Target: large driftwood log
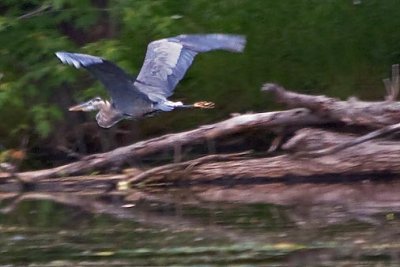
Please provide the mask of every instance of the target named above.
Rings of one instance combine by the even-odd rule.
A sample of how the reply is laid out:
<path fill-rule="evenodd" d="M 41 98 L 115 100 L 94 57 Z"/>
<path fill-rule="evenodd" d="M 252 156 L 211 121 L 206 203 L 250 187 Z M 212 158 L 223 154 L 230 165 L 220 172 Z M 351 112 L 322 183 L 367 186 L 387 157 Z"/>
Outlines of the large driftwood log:
<path fill-rule="evenodd" d="M 250 130 L 261 129 L 272 131 L 285 127 L 303 127 L 311 125 L 323 124 L 327 122 L 312 114 L 306 109 L 294 109 L 285 111 L 240 115 L 214 124 L 206 125 L 190 131 L 166 135 L 148 140 L 139 142 L 128 146 L 118 148 L 109 152 L 91 155 L 83 158 L 76 162 L 55 168 L 37 171 L 19 173 L 18 176 L 23 180 L 28 181 L 41 178 L 67 176 L 87 173 L 92 171 L 97 170 L 111 166 L 118 166 L 132 159 L 159 152 L 179 146 L 200 143 L 217 138 Z"/>
<path fill-rule="evenodd" d="M 400 144 L 397 142 L 378 142 L 370 141 L 350 148 L 342 150 L 334 154 L 326 155 L 317 158 L 299 157 L 294 154 L 285 155 L 274 157 L 248 160 L 242 164 L 239 162 L 225 162 L 223 168 L 225 175 L 235 177 L 258 177 L 281 177 L 289 175 L 295 175 L 309 176 L 325 174 L 348 174 L 386 172 L 400 173 L 400 161 L 397 160 L 400 155 Z M 338 143 L 342 140 L 348 139 L 342 134 L 320 130 L 316 130 L 306 129 L 307 133 L 302 130 L 297 133 L 302 135 L 302 145 L 299 149 L 307 149 L 308 146 L 314 147 L 316 143 Z M 200 165 L 194 172 L 198 175 L 204 177 L 205 172 L 209 174 L 221 170 L 212 163 L 205 165 Z M 230 173 L 231 170 L 236 173 Z M 237 173 L 240 169 L 240 174 Z"/>
<path fill-rule="evenodd" d="M 274 94 L 276 100 L 292 108 L 306 108 L 311 110 L 315 114 L 328 120 L 344 122 L 344 123 L 352 125 L 359 125 L 376 128 L 389 125 L 395 124 L 400 122 L 400 102 L 387 101 L 371 102 L 360 101 L 356 99 L 350 99 L 346 101 L 342 101 L 335 98 L 327 97 L 322 95 L 318 96 L 302 94 L 289 91 L 280 86 L 275 84 L 268 83 L 263 86 L 262 91 Z"/>
<path fill-rule="evenodd" d="M 314 145 L 320 147 L 309 152 L 305 151 L 301 151 L 300 154 L 304 156 L 311 156 L 315 157 L 337 153 L 339 151 L 368 141 L 388 134 L 396 132 L 400 130 L 400 123 L 388 126 L 358 137 L 353 137 L 352 139 L 346 138 L 349 139 L 340 143 L 336 140 L 337 136 L 333 136 L 332 138 L 336 144 L 328 144 L 330 145 L 321 148 L 321 139 L 316 139 Z M 302 131 L 302 133 L 291 140 L 291 142 L 287 143 L 283 148 L 289 149 L 296 145 L 296 143 L 300 142 L 309 134 L 305 131 Z M 330 141 L 332 142 L 332 140 L 327 140 Z"/>
<path fill-rule="evenodd" d="M 328 175 L 369 175 L 383 173 L 400 174 L 400 143 L 392 141 L 369 141 L 346 149 L 341 150 L 334 154 L 324 155 L 317 158 L 294 153 L 271 157 L 254 158 L 237 160 L 226 157 L 225 161 L 220 162 L 198 159 L 182 163 L 166 165 L 154 172 L 151 170 L 133 177 L 129 181 L 133 183 L 167 180 L 182 179 L 186 181 L 196 181 L 217 180 L 222 178 L 237 179 L 266 178 L 309 177 L 319 177 L 323 180 Z M 353 139 L 352 135 L 343 134 L 317 129 L 302 129 L 282 147 L 295 151 L 322 149 L 328 145 L 333 146 L 348 142 Z"/>

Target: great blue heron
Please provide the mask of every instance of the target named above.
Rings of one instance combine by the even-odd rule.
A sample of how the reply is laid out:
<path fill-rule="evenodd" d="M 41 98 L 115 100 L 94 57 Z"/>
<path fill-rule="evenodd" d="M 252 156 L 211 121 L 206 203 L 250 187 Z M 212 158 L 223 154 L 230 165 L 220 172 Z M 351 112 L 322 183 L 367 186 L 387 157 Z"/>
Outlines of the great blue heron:
<path fill-rule="evenodd" d="M 77 68 L 83 67 L 93 74 L 96 78 L 100 80 L 107 89 L 111 97 L 109 101 L 96 97 L 84 103 L 71 107 L 69 111 L 90 111 L 99 110 L 96 119 L 99 126 L 105 128 L 111 127 L 124 118 L 139 118 L 160 111 L 170 111 L 176 108 L 212 108 L 215 104 L 206 101 L 198 102 L 191 105 L 185 105 L 181 102 L 174 102 L 166 99 L 173 94 L 174 89 L 190 66 L 196 54 L 213 50 L 225 50 L 233 52 L 242 52 L 247 41 L 243 36 L 226 34 L 195 34 L 193 35 L 181 35 L 151 42 L 148 46 L 144 63 L 137 77 L 133 77 L 111 62 L 99 57 L 83 54 L 63 52 L 57 52 L 56 55 L 63 63 L 75 66 Z"/>

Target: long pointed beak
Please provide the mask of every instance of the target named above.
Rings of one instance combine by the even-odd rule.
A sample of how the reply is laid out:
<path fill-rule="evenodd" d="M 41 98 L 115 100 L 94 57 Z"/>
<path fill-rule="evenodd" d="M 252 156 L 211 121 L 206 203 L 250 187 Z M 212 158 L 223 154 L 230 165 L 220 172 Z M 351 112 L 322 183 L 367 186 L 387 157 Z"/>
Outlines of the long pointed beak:
<path fill-rule="evenodd" d="M 89 111 L 93 110 L 93 108 L 90 101 L 86 102 L 73 106 L 72 105 L 69 109 L 69 111 Z"/>

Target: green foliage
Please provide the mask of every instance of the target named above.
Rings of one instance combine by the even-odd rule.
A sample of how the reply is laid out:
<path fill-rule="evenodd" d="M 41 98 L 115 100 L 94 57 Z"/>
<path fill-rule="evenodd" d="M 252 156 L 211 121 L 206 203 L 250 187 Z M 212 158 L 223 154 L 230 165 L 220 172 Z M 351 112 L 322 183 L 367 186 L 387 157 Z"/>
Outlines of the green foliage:
<path fill-rule="evenodd" d="M 358 6 L 348 0 L 326 1 L 309 0 L 289 1 L 263 0 L 198 0 L 194 1 L 178 0 L 144 0 L 130 1 L 62 0 L 30 1 L 5 0 L 1 2 L 0 25 L 0 130 L 0 138 L 4 145 L 15 145 L 18 141 L 21 130 L 30 132 L 39 141 L 56 135 L 57 131 L 72 127 L 66 115 L 66 105 L 97 95 L 106 96 L 104 89 L 85 72 L 60 64 L 53 53 L 60 50 L 83 52 L 102 56 L 117 63 L 131 73 L 137 73 L 142 63 L 148 41 L 183 33 L 216 32 L 227 32 L 244 34 L 249 38 L 245 53 L 240 55 L 223 52 L 215 52 L 199 56 L 176 92 L 174 98 L 188 102 L 206 99 L 216 102 L 218 109 L 210 112 L 176 113 L 146 122 L 147 132 L 177 130 L 225 117 L 230 113 L 266 109 L 269 97 L 260 97 L 259 87 L 265 82 L 277 82 L 291 88 L 314 93 L 322 93 L 343 97 L 355 95 L 370 99 L 383 96 L 382 78 L 387 77 L 391 64 L 400 62 L 400 37 L 397 33 L 400 23 L 397 12 L 400 8 L 400 1 L 363 0 Z"/>
<path fill-rule="evenodd" d="M 39 104 L 34 106 L 31 110 L 31 112 L 33 117 L 33 121 L 35 125 L 35 129 L 41 137 L 45 137 L 49 135 L 52 129 L 51 124 L 51 122 L 60 119 L 62 115 L 57 107 L 49 105 L 41 105 Z"/>

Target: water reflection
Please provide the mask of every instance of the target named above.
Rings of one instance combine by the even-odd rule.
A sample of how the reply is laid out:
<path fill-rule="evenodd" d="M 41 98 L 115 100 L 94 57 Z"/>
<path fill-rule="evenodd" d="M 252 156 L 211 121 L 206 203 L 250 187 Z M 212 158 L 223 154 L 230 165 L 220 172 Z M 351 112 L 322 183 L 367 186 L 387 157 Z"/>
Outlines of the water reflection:
<path fill-rule="evenodd" d="M 157 265 L 163 266 L 172 264 L 191 265 L 203 264 L 212 265 L 235 265 L 243 264 L 285 266 L 367 266 L 398 266 L 400 246 L 398 240 L 400 235 L 398 215 L 400 207 L 399 181 L 382 182 L 373 180 L 368 182 L 340 183 L 286 183 L 252 184 L 234 186 L 202 185 L 167 188 L 157 187 L 119 191 L 115 190 L 75 191 L 62 192 L 58 186 L 51 189 L 21 193 L 1 193 L 0 242 L 0 264 L 35 264 L 39 266 L 84 266 L 84 262 L 102 266 Z"/>

